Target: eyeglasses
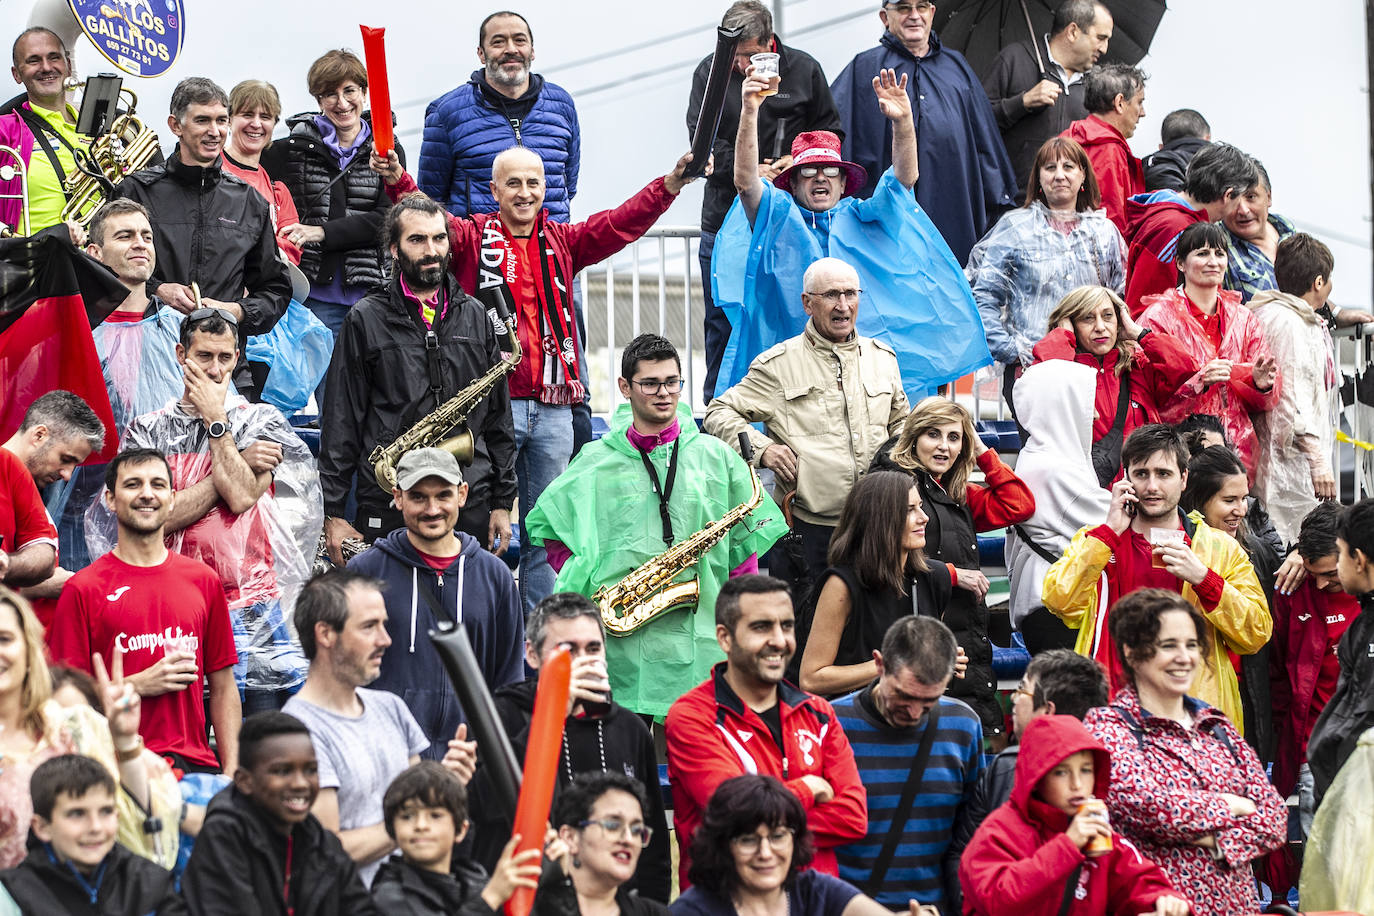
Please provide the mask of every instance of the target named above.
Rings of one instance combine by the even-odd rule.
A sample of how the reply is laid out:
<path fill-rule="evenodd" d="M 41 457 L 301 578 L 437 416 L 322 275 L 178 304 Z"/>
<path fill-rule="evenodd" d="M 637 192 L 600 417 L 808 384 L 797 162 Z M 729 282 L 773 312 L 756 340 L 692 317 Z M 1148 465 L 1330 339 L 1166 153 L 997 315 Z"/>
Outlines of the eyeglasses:
<path fill-rule="evenodd" d="M 353 103 L 359 100 L 363 92 L 361 88 L 355 85 L 350 85 L 341 89 L 315 96 L 318 102 L 323 103 L 328 102 L 334 104 L 338 104 L 341 99 L 346 102 Z"/>
<path fill-rule="evenodd" d="M 1034 689 L 1027 686 L 1027 683 L 1023 678 L 1012 692 L 1013 701 L 1017 695 L 1024 696 L 1034 703 Z"/>
<path fill-rule="evenodd" d="M 192 311 L 185 320 L 188 324 L 208 319 L 216 316 L 222 319 L 234 327 L 238 327 L 238 321 L 233 314 L 224 309 L 213 307 L 202 307 Z"/>
<path fill-rule="evenodd" d="M 921 1 L 914 4 L 908 3 L 901 3 L 893 5 L 888 5 L 887 9 L 895 13 L 900 17 L 904 17 L 910 14 L 913 10 L 923 15 L 928 13 L 935 8 L 935 3 Z"/>
<path fill-rule="evenodd" d="M 641 822 L 628 823 L 618 817 L 606 817 L 608 818 L 583 820 L 577 826 L 584 828 L 594 825 L 599 826 L 607 834 L 613 836 L 623 836 L 627 834 L 638 841 L 642 846 L 647 847 L 653 832 L 652 828 Z"/>
<path fill-rule="evenodd" d="M 798 170 L 801 178 L 806 179 L 814 178 L 819 173 L 829 178 L 839 177 L 841 173 L 841 168 L 834 166 L 820 168 L 812 167 L 803 167 Z"/>
<path fill-rule="evenodd" d="M 684 386 L 684 379 L 679 377 L 662 380 L 631 380 L 631 384 L 645 395 L 652 395 L 664 391 L 675 394 L 680 393 Z"/>
<path fill-rule="evenodd" d="M 857 288 L 851 288 L 847 289 L 832 289 L 814 293 L 807 293 L 806 295 L 816 296 L 823 299 L 832 304 L 836 304 L 842 300 L 846 300 L 857 301 L 863 291 Z"/>
<path fill-rule="evenodd" d="M 773 830 L 765 836 L 755 833 L 745 834 L 732 838 L 731 842 L 733 846 L 742 852 L 749 855 L 757 853 L 761 847 L 762 841 L 766 839 L 772 848 L 776 849 L 790 846 L 794 838 L 795 829 L 788 827 L 781 827 Z"/>

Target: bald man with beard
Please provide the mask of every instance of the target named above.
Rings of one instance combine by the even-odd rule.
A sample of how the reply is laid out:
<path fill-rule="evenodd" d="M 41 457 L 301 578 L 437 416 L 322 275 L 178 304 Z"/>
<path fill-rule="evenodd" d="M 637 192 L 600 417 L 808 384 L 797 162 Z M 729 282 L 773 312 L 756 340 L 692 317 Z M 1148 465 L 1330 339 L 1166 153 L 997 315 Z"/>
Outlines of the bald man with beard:
<path fill-rule="evenodd" d="M 642 236 L 664 214 L 691 179 L 684 174 L 692 154 L 683 155 L 669 174 L 655 179 L 621 205 L 577 223 L 555 222 L 545 206 L 546 180 L 543 160 L 530 150 L 516 145 L 498 154 L 493 163 L 491 189 L 499 211 L 462 218 L 446 216 L 453 247 L 450 270 L 463 290 L 471 291 L 490 311 L 504 292 L 515 322 L 524 359 L 508 379 L 516 445 L 515 469 L 521 508 L 528 512 L 548 484 L 566 468 L 573 448 L 572 405 L 582 400 L 587 387 L 577 365 L 584 334 L 577 322 L 572 300 L 573 278 L 583 269 L 612 256 Z M 526 614 L 553 590 L 555 576 L 542 547 L 523 545 L 520 562 L 520 591 Z M 371 165 L 385 179 L 391 200 L 398 201 L 419 189 L 393 152 L 384 160 L 373 154 Z M 502 553 L 506 540 L 497 545 L 495 524 L 488 532 L 488 547 Z M 482 499 L 475 491 L 469 499 Z"/>

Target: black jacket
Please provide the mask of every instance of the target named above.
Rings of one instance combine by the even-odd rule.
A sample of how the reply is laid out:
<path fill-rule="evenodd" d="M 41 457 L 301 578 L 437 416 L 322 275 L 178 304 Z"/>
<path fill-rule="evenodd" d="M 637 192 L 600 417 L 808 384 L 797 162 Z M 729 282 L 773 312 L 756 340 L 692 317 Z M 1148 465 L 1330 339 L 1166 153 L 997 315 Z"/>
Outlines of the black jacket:
<path fill-rule="evenodd" d="M 272 329 L 286 310 L 291 298 L 291 284 L 285 263 L 280 260 L 269 205 L 256 189 L 220 169 L 218 161 L 208 168 L 183 165 L 176 148 L 164 164 L 130 174 L 116 189 L 116 195 L 142 203 L 150 213 L 156 251 L 156 266 L 150 285 L 165 282 L 197 284 L 202 297 L 238 302 L 244 313 L 239 325 L 239 348 L 242 353 L 248 336 L 262 334 Z M 236 371 L 235 382 L 242 388 L 246 387 L 245 373 Z"/>
<path fill-rule="evenodd" d="M 952 679 L 946 692 L 970 705 L 979 714 L 986 735 L 1002 734 L 1005 718 L 996 696 L 996 678 L 992 669 L 992 648 L 988 633 L 990 612 L 984 600 L 975 598 L 971 591 L 954 587 L 941 620 L 953 631 L 959 645 L 969 657 L 965 677 Z M 922 507 L 929 518 L 927 525 L 925 555 L 928 560 L 951 564 L 961 569 L 979 569 L 980 563 L 974 521 L 968 505 L 955 502 L 926 471 L 918 471 L 913 475 L 920 490 Z M 890 454 L 898 439 L 894 436 L 880 448 L 869 469 L 907 471 L 891 461 Z"/>
<path fill-rule="evenodd" d="M 182 890 L 192 916 L 287 916 L 284 867 L 287 841 L 253 801 L 232 785 L 211 798 L 202 829 L 182 878 Z M 290 838 L 293 864 L 290 883 L 295 916 L 381 916 L 354 865 L 337 838 L 312 815 L 294 827 Z"/>
<path fill-rule="evenodd" d="M 1019 751 L 1019 744 L 1013 744 L 997 754 L 983 771 L 973 790 L 961 806 L 956 820 L 949 853 L 957 858 L 967 846 L 978 828 L 988 815 L 1010 799 Z"/>
<path fill-rule="evenodd" d="M 758 119 L 758 145 L 760 161 L 790 155 L 792 142 L 798 134 L 806 131 L 827 130 L 842 135 L 839 115 L 822 67 L 806 52 L 775 42 L 781 77 L 780 91 L 760 109 Z M 741 107 L 742 74 L 732 68 L 713 147 L 714 171 L 706 180 L 702 208 L 701 231 L 713 233 L 718 230 L 736 196 L 733 175 L 734 146 L 738 132 Z M 686 119 L 689 141 L 695 132 L 712 60 L 709 55 L 701 61 L 694 73 Z"/>
<path fill-rule="evenodd" d="M 310 282 L 322 287 L 332 285 L 339 269 L 343 269 L 345 285 L 369 291 L 386 284 L 385 258 L 380 236 L 385 214 L 391 205 L 381 178 L 368 167 L 373 142 L 368 139 L 352 158 L 344 176 L 331 150 L 322 140 L 312 112 L 288 118 L 289 136 L 274 141 L 262 157 L 262 167 L 276 180 L 282 181 L 291 192 L 301 223 L 324 227 L 324 239 L 319 245 L 309 244 L 302 249 L 300 268 Z M 404 168 L 406 161 L 404 149 L 397 143 L 396 151 Z"/>
<path fill-rule="evenodd" d="M 398 278 L 360 300 L 348 311 L 334 349 L 327 377 L 319 460 L 325 514 L 342 518 L 354 471 L 359 472 L 358 501 L 360 507 L 385 507 L 392 498 L 377 485 L 367 460 L 375 446 L 388 444 L 484 373 L 502 357 L 492 322 L 478 301 L 464 293 L 450 274 L 445 273 L 445 295 L 448 305 L 431 330 L 426 328 L 413 301 L 405 299 Z M 466 418 L 476 440 L 476 459 L 471 473 L 469 501 L 485 501 L 493 508 L 511 508 L 516 493 L 514 432 L 507 385 L 500 381 Z M 432 368 L 428 354 L 438 354 Z M 427 351 L 427 341 L 438 349 Z M 433 367 L 438 379 L 430 379 Z"/>
<path fill-rule="evenodd" d="M 601 772 L 603 768 L 638 780 L 643 784 L 648 802 L 643 820 L 654 831 L 649 845 L 641 854 L 635 877 L 625 885 L 647 898 L 667 904 L 671 890 L 671 851 L 662 793 L 659 786 L 657 759 L 649 729 L 637 715 L 613 702 L 605 716 L 569 718 L 565 725 L 567 754 L 560 754 L 556 793 L 569 785 L 568 769 L 575 773 Z M 533 678 L 496 689 L 493 697 L 496 708 L 518 759 L 523 759 L 538 680 Z M 480 803 L 491 794 L 474 790 L 474 855 L 487 869 L 493 867 L 512 831 L 512 818 L 498 805 Z"/>
<path fill-rule="evenodd" d="M 1182 137 L 1163 145 L 1159 150 L 1144 157 L 1142 161 L 1146 188 L 1149 191 L 1168 189 L 1182 191 L 1188 165 L 1195 154 L 1204 147 L 1210 145 L 1210 141 L 1195 137 Z"/>
<path fill-rule="evenodd" d="M 580 906 L 571 880 L 563 873 L 558 863 L 545 860 L 532 910 L 530 916 L 580 916 Z M 663 903 L 643 897 L 631 890 L 628 884 L 617 889 L 616 900 L 621 916 L 668 916 L 668 907 Z"/>
<path fill-rule="evenodd" d="M 1066 130 L 1073 121 L 1086 118 L 1088 113 L 1083 104 L 1084 80 L 1080 79 L 1061 93 L 1052 105 L 1036 109 L 1026 109 L 1021 96 L 1043 79 L 1049 79 L 1064 89 L 1063 81 L 1050 66 L 1050 55 L 1042 35 L 1037 39 L 1046 69 L 1041 71 L 1030 41 L 1021 41 L 1004 47 L 994 61 L 990 70 L 983 79 L 983 86 L 991 102 L 1000 133 L 1016 174 L 1017 186 L 1024 194 L 1037 152 L 1044 142 Z"/>
<path fill-rule="evenodd" d="M 58 863 L 48 845 L 39 841 L 30 834 L 27 856 L 17 867 L 0 872 L 0 881 L 26 916 L 50 916 L 54 914 L 105 916 L 181 916 L 188 912 L 185 902 L 174 889 L 170 872 L 118 845 L 114 847 L 91 880 L 79 875 L 69 863 Z"/>
<path fill-rule="evenodd" d="M 476 864 L 455 858 L 449 875 L 424 873 L 397 856 L 383 862 L 374 879 L 372 893 L 377 908 L 388 916 L 496 916 L 496 911 L 490 908 L 480 895 L 488 879 L 486 871 Z"/>
<path fill-rule="evenodd" d="M 1359 596 L 1361 611 L 1343 635 L 1337 647 L 1341 672 L 1336 690 L 1315 724 L 1307 748 L 1307 756 L 1314 779 L 1318 804 L 1354 748 L 1360 736 L 1374 725 L 1374 592 Z"/>

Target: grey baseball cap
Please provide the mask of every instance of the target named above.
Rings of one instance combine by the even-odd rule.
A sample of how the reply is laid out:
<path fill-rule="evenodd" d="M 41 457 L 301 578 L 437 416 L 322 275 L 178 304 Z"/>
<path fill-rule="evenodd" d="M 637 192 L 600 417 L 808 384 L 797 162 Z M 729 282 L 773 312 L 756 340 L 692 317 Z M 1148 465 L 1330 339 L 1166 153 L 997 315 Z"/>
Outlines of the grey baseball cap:
<path fill-rule="evenodd" d="M 438 477 L 455 485 L 462 485 L 464 481 L 460 467 L 455 457 L 442 449 L 430 447 L 413 450 L 403 456 L 397 466 L 397 486 L 402 490 L 408 490 L 427 477 Z"/>

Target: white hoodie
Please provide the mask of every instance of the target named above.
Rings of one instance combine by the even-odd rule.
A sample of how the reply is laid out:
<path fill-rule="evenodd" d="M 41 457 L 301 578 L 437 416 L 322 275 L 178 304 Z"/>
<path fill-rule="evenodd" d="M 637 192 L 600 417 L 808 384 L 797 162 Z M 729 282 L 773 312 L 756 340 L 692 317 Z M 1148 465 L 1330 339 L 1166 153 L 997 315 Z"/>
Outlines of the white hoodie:
<path fill-rule="evenodd" d="M 1017 459 L 1016 474 L 1034 494 L 1036 511 L 1021 527 L 1040 547 L 1059 556 L 1079 528 L 1104 522 L 1110 505 L 1110 493 L 1099 485 L 1090 457 L 1096 388 L 1096 369 L 1069 360 L 1049 360 L 1027 367 L 1013 390 L 1018 419 L 1030 437 Z M 1010 527 L 1006 541 L 1006 560 L 1010 581 L 1010 612 L 1013 626 L 1017 628 L 1026 615 L 1042 604 L 1042 581 L 1051 564 L 1032 550 Z"/>

